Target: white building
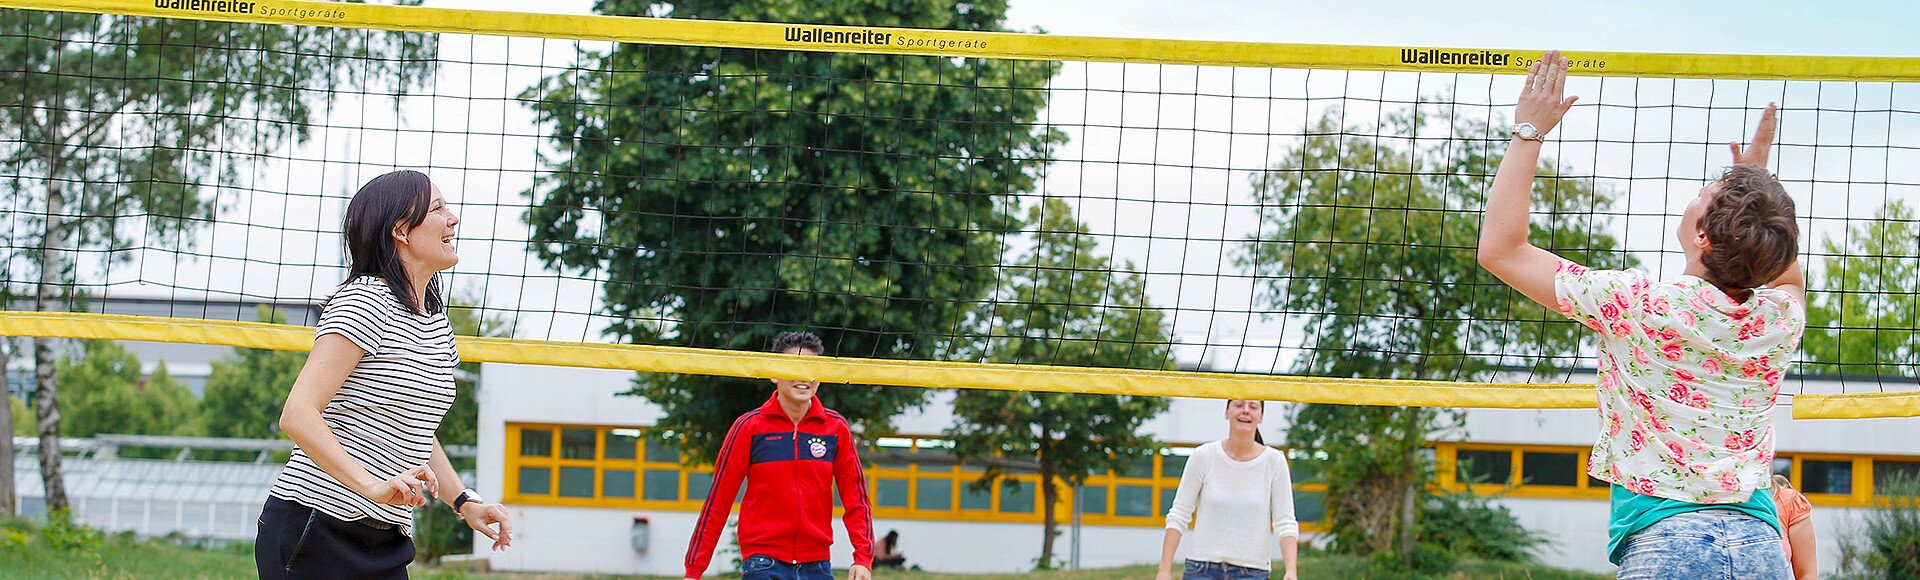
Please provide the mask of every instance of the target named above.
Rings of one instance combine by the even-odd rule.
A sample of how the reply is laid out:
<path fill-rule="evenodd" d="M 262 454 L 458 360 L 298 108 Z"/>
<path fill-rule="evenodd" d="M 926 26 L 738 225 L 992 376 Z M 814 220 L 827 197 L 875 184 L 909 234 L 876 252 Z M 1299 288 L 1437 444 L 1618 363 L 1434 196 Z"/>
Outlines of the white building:
<path fill-rule="evenodd" d="M 482 370 L 476 488 L 490 497 L 500 497 L 511 507 L 517 538 L 511 551 L 492 553 L 476 543 L 476 554 L 487 553 L 494 570 L 677 575 L 711 477 L 706 467 L 681 466 L 677 451 L 638 439 L 663 413 L 642 398 L 615 395 L 631 388 L 632 372 L 487 363 Z M 878 460 L 867 470 L 877 535 L 896 529 L 909 564 L 940 572 L 1018 572 L 1031 569 L 1039 554 L 1042 531 L 1031 475 L 1016 475 L 1016 485 L 978 494 L 965 486 L 977 476 L 950 463 L 937 436 L 951 426 L 950 394 L 941 392 L 922 410 L 895 419 L 902 436 L 871 441 L 891 460 Z M 1590 485 L 1583 464 L 1598 425 L 1591 410 L 1471 410 L 1462 439 L 1435 444 L 1441 486 L 1460 490 L 1456 471 L 1464 462 L 1482 480 L 1521 482 L 1501 499 L 1525 525 L 1547 539 L 1540 559 L 1552 565 L 1602 572 L 1615 570 L 1606 560 L 1607 489 Z M 1897 473 L 1920 473 L 1920 419 L 1793 421 L 1784 407 L 1778 410 L 1778 463 L 1814 503 L 1823 566 L 1838 562 L 1834 531 L 1870 500 L 1874 483 Z M 1079 565 L 1092 568 L 1157 562 L 1165 512 L 1184 462 L 1183 448 L 1224 437 L 1223 404 L 1218 400 L 1175 399 L 1169 412 L 1147 424 L 1146 430 L 1177 448 L 1122 476 L 1095 476 L 1082 491 Z M 1296 505 L 1310 540 L 1323 513 L 1325 484 L 1315 483 L 1311 458 L 1294 459 Z M 852 552 L 837 522 L 834 567 L 850 565 Z M 1283 440 L 1285 415 L 1275 408 L 1264 426 L 1270 440 Z M 1057 558 L 1069 558 L 1077 541 L 1070 529 L 1056 543 Z M 730 571 L 732 554 L 717 554 L 709 574 Z M 1064 497 L 1059 512 L 1065 530 L 1075 501 Z M 1832 392 L 1834 388 L 1809 382 L 1801 392 Z"/>

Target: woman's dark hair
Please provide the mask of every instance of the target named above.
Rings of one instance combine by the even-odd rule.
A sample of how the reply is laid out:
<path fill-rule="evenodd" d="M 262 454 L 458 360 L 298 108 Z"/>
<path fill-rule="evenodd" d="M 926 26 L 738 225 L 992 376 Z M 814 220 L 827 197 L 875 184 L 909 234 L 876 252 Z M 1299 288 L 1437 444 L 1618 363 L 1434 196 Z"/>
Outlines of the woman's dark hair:
<path fill-rule="evenodd" d="M 417 304 L 415 290 L 400 259 L 392 231 L 397 225 L 407 230 L 419 226 L 431 212 L 432 186 L 428 176 L 416 171 L 400 170 L 381 175 L 369 181 L 358 190 L 347 207 L 342 229 L 349 261 L 347 281 L 351 282 L 363 276 L 374 276 L 383 280 L 400 303 L 414 314 L 440 313 L 445 305 L 437 276 L 431 278 L 425 289 L 424 313 Z"/>
<path fill-rule="evenodd" d="M 1254 434 L 1254 438 L 1256 442 L 1264 446 L 1265 444 L 1264 439 L 1257 426 Z M 1264 412 L 1264 401 L 1250 400 L 1248 401 L 1259 403 Z M 1226 401 L 1229 410 L 1234 401 L 1235 400 L 1230 399 Z"/>
<path fill-rule="evenodd" d="M 1719 190 L 1705 209 L 1698 224 L 1710 243 L 1710 249 L 1701 259 L 1708 280 L 1737 300 L 1744 300 L 1751 290 L 1771 281 L 1793 264 L 1798 250 L 1798 225 L 1795 219 L 1795 204 L 1778 180 L 1757 165 L 1741 164 L 1730 167 L 1718 180 Z"/>

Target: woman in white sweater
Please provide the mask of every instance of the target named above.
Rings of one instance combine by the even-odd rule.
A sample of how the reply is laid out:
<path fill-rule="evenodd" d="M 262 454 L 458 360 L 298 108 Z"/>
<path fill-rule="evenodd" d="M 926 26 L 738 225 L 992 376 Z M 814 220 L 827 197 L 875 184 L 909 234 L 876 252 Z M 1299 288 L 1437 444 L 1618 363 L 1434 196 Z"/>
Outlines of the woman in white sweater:
<path fill-rule="evenodd" d="M 1192 538 L 1183 571 L 1182 580 L 1235 580 L 1271 577 L 1273 538 L 1279 537 L 1287 580 L 1296 580 L 1298 528 L 1294 513 L 1288 462 L 1280 452 L 1266 445 L 1258 430 L 1264 414 L 1263 401 L 1229 400 L 1225 415 L 1230 427 L 1228 438 L 1197 447 L 1187 462 L 1173 505 L 1167 515 L 1167 526 L 1157 580 L 1172 580 L 1171 564 L 1184 535 L 1191 526 Z"/>

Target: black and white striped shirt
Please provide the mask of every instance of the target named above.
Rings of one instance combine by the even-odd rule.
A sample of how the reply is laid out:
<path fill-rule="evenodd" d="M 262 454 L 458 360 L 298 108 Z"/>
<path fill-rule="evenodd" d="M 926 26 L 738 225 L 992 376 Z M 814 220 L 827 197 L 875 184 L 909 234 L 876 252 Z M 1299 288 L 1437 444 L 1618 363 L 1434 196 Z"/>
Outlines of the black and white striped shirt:
<path fill-rule="evenodd" d="M 316 335 L 339 334 L 363 349 L 363 356 L 322 412 L 323 419 L 348 455 L 382 481 L 429 462 L 437 427 L 455 399 L 454 371 L 458 358 L 446 313 L 415 315 L 402 306 L 381 278 L 367 276 L 346 283 L 324 305 Z M 368 518 L 400 526 L 404 533 L 411 525 L 411 507 L 378 504 L 364 498 L 320 469 L 303 450 L 297 447 L 269 493 L 274 497 L 291 501 L 346 521 Z"/>

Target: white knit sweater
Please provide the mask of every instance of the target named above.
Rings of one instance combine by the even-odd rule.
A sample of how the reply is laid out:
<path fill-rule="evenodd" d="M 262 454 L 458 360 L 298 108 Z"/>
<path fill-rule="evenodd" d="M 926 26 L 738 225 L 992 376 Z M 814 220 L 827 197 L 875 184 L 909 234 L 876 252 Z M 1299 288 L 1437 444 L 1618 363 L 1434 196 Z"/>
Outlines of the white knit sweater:
<path fill-rule="evenodd" d="M 1172 506 L 1166 517 L 1167 527 L 1186 535 L 1187 559 L 1268 570 L 1272 568 L 1273 548 L 1278 538 L 1298 537 L 1298 525 L 1294 512 L 1289 466 L 1284 456 L 1271 447 L 1250 461 L 1235 461 L 1226 454 L 1220 441 L 1199 446 L 1189 458 Z"/>

